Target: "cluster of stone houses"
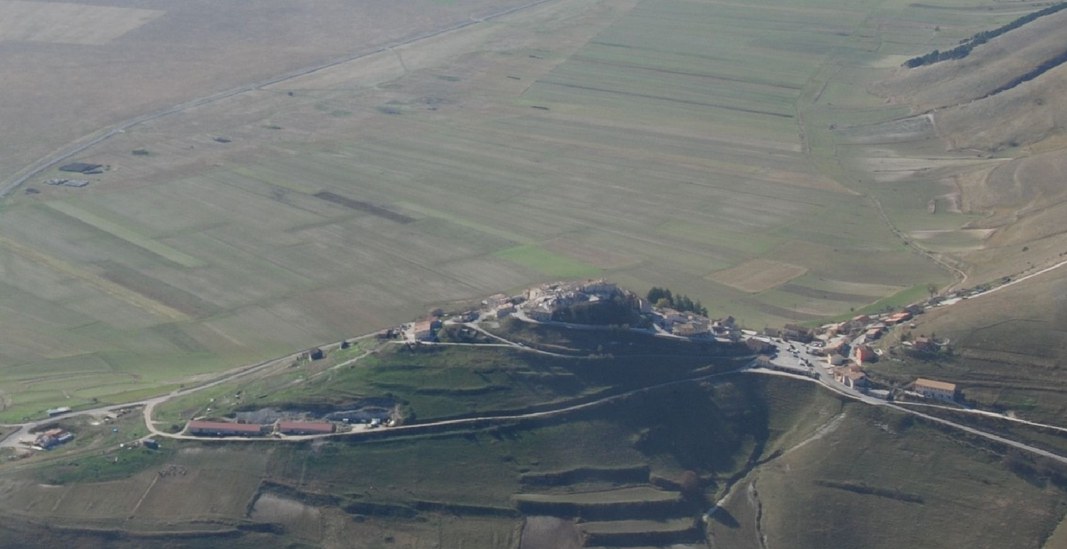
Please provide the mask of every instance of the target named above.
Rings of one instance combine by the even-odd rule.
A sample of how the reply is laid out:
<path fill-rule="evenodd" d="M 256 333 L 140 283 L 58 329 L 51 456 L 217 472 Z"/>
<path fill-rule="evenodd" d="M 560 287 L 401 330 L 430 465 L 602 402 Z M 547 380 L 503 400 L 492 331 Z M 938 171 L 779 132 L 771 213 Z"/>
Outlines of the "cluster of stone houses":
<path fill-rule="evenodd" d="M 909 321 L 925 310 L 922 305 L 913 305 L 898 311 L 875 315 L 858 315 L 846 321 L 824 325 L 818 330 L 820 338 L 826 341 L 816 352 L 825 356 L 836 381 L 850 388 L 865 389 L 870 384 L 863 370 L 864 365 L 878 360 L 878 355 L 869 343 L 878 340 L 892 327 Z"/>
<path fill-rule="evenodd" d="M 732 316 L 715 320 L 692 312 L 654 307 L 647 301 L 603 279 L 547 283 L 529 288 L 519 295 L 511 296 L 502 293 L 491 296 L 482 301 L 480 309 L 459 314 L 459 321 L 468 322 L 479 316 L 502 319 L 518 313 L 533 321 L 548 322 L 557 319 L 561 311 L 580 303 L 593 303 L 623 296 L 630 300 L 637 311 L 654 322 L 659 329 L 679 337 L 709 337 L 736 342 L 742 340 L 742 331 Z M 829 324 L 813 329 L 797 324 L 787 324 L 781 328 L 767 328 L 765 335 L 806 344 L 812 354 L 824 357 L 835 380 L 845 386 L 864 391 L 871 385 L 863 369 L 865 365 L 877 361 L 879 356 L 870 343 L 879 339 L 892 327 L 912 320 L 914 316 L 924 312 L 925 306 L 916 304 L 894 312 L 872 315 L 858 315 L 846 321 Z M 930 398 L 954 400 L 959 393 L 953 384 L 921 379 L 915 382 L 915 392 Z M 414 342 L 434 341 L 442 322 L 435 316 L 411 324 L 405 331 L 407 339 Z M 921 351 L 937 351 L 938 345 L 935 340 L 923 336 L 904 343 L 906 347 Z M 750 337 L 747 344 L 762 347 L 770 345 Z M 758 353 L 763 351 L 758 348 L 752 348 Z"/>
<path fill-rule="evenodd" d="M 441 328 L 442 323 L 439 317 L 431 316 L 432 317 L 417 321 L 408 326 L 403 332 L 406 340 L 410 342 L 425 342 L 436 341 L 437 331 Z"/>
<path fill-rule="evenodd" d="M 707 317 L 690 312 L 683 312 L 668 308 L 661 309 L 655 308 L 650 311 L 656 319 L 656 323 L 662 328 L 672 334 L 683 337 L 708 337 L 712 336 L 736 342 L 741 339 L 741 329 L 732 316 L 714 320 Z"/>
<path fill-rule="evenodd" d="M 871 385 L 862 367 L 878 360 L 879 355 L 870 344 L 879 339 L 892 327 L 911 321 L 915 315 L 922 314 L 925 309 L 923 305 L 913 305 L 901 310 L 877 315 L 858 315 L 846 321 L 824 325 L 817 329 L 811 329 L 795 324 L 788 324 L 780 329 L 767 328 L 766 335 L 808 344 L 809 353 L 825 357 L 828 369 L 836 381 L 847 387 L 864 391 Z M 946 401 L 955 401 L 960 393 L 955 384 L 920 378 L 912 384 L 913 392 L 924 397 Z M 939 343 L 931 337 L 922 336 L 902 343 L 905 348 L 923 352 L 936 352 L 940 347 Z"/>
<path fill-rule="evenodd" d="M 493 318 L 504 319 L 517 311 L 515 303 L 523 300 L 523 296 L 508 296 L 502 293 L 497 293 L 481 301 L 481 312 L 469 311 L 461 316 L 468 316 L 472 314 L 479 315 L 489 318 Z"/>
<path fill-rule="evenodd" d="M 551 321 L 561 311 L 578 303 L 606 300 L 625 294 L 616 284 L 599 279 L 576 282 L 559 282 L 539 285 L 528 289 L 524 292 L 522 301 L 520 306 L 524 314 L 532 320 L 543 322 Z"/>
<path fill-rule="evenodd" d="M 703 315 L 667 308 L 655 308 L 645 299 L 619 288 L 616 284 L 599 279 L 576 282 L 560 282 L 544 284 L 527 289 L 520 298 L 505 302 L 490 298 L 487 302 L 491 313 L 502 319 L 501 311 L 507 316 L 515 311 L 508 309 L 511 302 L 519 301 L 518 307 L 526 317 L 539 322 L 546 322 L 557 318 L 557 313 L 578 303 L 608 300 L 621 296 L 626 297 L 640 314 L 651 317 L 654 323 L 668 333 L 682 337 L 715 337 L 736 341 L 741 339 L 741 330 L 733 317 L 712 320 Z"/>

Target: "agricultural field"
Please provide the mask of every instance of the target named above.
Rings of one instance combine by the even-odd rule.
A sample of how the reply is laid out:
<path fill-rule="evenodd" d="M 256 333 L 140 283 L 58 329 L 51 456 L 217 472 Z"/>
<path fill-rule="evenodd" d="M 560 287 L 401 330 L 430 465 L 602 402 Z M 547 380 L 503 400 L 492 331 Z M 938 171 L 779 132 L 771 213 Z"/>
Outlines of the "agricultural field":
<path fill-rule="evenodd" d="M 637 291 L 664 285 L 701 300 L 715 316 L 732 315 L 750 328 L 843 315 L 926 284 L 948 284 L 950 273 L 908 247 L 880 221 L 878 207 L 823 155 L 832 133 L 809 131 L 805 116 L 824 117 L 839 111 L 812 100 L 819 90 L 854 121 L 877 122 L 900 112 L 830 80 L 826 66 L 872 63 L 884 52 L 871 51 L 869 15 L 889 9 L 873 3 L 747 6 L 655 0 L 619 3 L 567 0 L 543 4 L 142 122 L 76 155 L 109 168 L 84 189 L 43 186 L 35 179 L 8 198 L 0 222 L 0 263 L 4 274 L 0 308 L 26 312 L 0 321 L 5 373 L 0 388 L 8 396 L 0 418 L 13 422 L 58 405 L 86 406 L 204 374 L 411 320 L 432 306 L 463 303 L 549 279 L 607 276 Z M 969 28 L 983 18 L 946 10 Z M 882 203 L 890 212 L 916 205 L 904 200 Z M 136 28 L 104 46 L 138 37 Z M 167 20 L 166 14 L 144 23 L 143 29 Z M 39 178 L 63 176 L 53 169 Z"/>
<path fill-rule="evenodd" d="M 7 52 L 0 64 L 0 72 L 8 76 L 0 116 L 11 130 L 0 136 L 0 180 L 7 184 L 26 172 L 26 167 L 67 148 L 73 142 L 84 144 L 121 122 L 167 110 L 184 103 L 275 78 L 279 75 L 362 55 L 373 51 L 518 6 L 520 2 L 414 0 L 402 2 L 369 1 L 357 5 L 341 0 L 326 0 L 309 5 L 281 0 L 270 0 L 244 5 L 197 0 L 177 3 L 160 0 L 133 0 L 42 2 L 27 0 L 0 1 L 0 43 Z"/>
<path fill-rule="evenodd" d="M 556 518 L 605 543 L 653 542 L 750 546 L 753 524 L 770 539 L 799 539 L 797 547 L 823 547 L 836 528 L 810 526 L 819 519 L 804 514 L 832 509 L 839 520 L 876 522 L 886 529 L 854 529 L 845 546 L 890 547 L 901 538 L 884 534 L 919 519 L 940 525 L 936 537 L 925 529 L 908 529 L 908 540 L 920 546 L 988 538 L 993 546 L 1014 546 L 1007 535 L 1039 540 L 1052 534 L 1062 514 L 1062 487 L 1052 481 L 1042 466 L 903 416 L 840 399 L 810 383 L 742 374 L 707 383 L 665 388 L 569 415 L 561 420 L 534 421 L 386 439 L 314 441 L 295 444 L 259 440 L 239 444 L 165 441 L 163 450 L 134 449 L 67 457 L 32 468 L 6 469 L 0 475 L 6 517 L 26 517 L 47 513 L 55 521 L 46 537 L 71 535 L 87 541 L 121 530 L 122 542 L 153 534 L 155 542 L 226 537 L 228 543 L 301 543 L 334 547 L 356 538 L 374 545 L 497 547 L 536 547 L 562 532 Z M 34 521 L 2 521 L 0 539 L 16 539 L 35 526 Z M 1011 514 L 1002 520 L 970 523 L 962 517 L 976 508 Z M 725 495 L 727 502 L 704 523 L 700 517 Z M 872 447 L 884 448 L 895 459 L 887 460 Z M 527 534 L 522 523 L 541 525 Z M 798 509 L 790 501 L 812 501 Z M 883 515 L 885 505 L 897 512 Z"/>
<path fill-rule="evenodd" d="M 220 372 L 408 322 L 436 307 L 463 309 L 487 296 L 557 279 L 606 277 L 638 293 L 657 285 L 699 299 L 715 318 L 731 315 L 747 328 L 825 321 L 912 304 L 938 288 L 1031 272 L 1063 257 L 1060 118 L 1063 70 L 991 98 L 975 96 L 1048 51 L 1062 51 L 1062 14 L 1050 20 L 1037 49 L 1014 53 L 1036 27 L 1008 36 L 970 60 L 906 72 L 901 63 L 1038 9 L 1033 2 L 773 1 L 755 4 L 677 0 L 436 1 L 258 0 L 254 3 L 0 0 L 0 71 L 7 75 L 0 110 L 0 201 L 0 424 L 38 419 L 58 405 L 86 409 L 144 399 L 204 382 Z M 374 399 L 411 422 L 533 410 L 622 395 L 567 415 L 407 434 L 294 441 L 166 441 L 160 451 L 127 444 L 148 434 L 136 413 L 113 424 L 94 419 L 61 420 L 77 437 L 67 446 L 0 466 L 0 544 L 262 546 L 475 547 L 537 549 L 585 543 L 761 547 L 1039 546 L 1063 538 L 1065 476 L 1056 466 L 890 411 L 840 399 L 808 382 L 743 375 L 657 386 L 725 369 L 711 346 L 640 341 L 630 332 L 557 331 L 504 323 L 502 334 L 566 356 L 548 357 L 514 349 L 417 350 L 367 339 L 318 361 L 295 359 L 163 404 L 150 419 L 171 432 L 193 417 L 230 416 L 271 407 L 326 410 Z M 915 328 L 953 339 L 957 354 L 928 362 L 885 357 L 871 375 L 897 385 L 920 375 L 964 383 L 968 399 L 1038 420 L 1062 420 L 1063 305 L 1063 278 L 1054 274 L 946 312 L 926 315 Z M 102 165 L 83 188 L 47 184 L 68 160 Z M 1058 449 L 1047 432 L 1015 434 Z M 975 58 L 996 70 L 969 71 Z"/>

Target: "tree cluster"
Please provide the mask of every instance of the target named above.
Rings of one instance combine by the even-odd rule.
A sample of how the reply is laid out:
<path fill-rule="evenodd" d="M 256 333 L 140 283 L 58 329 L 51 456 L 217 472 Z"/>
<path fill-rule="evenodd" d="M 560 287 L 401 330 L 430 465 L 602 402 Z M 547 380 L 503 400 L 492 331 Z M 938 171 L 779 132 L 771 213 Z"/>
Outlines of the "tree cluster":
<path fill-rule="evenodd" d="M 654 287 L 649 290 L 647 297 L 648 301 L 658 307 L 663 308 L 671 308 L 683 312 L 692 312 L 699 315 L 707 316 L 708 310 L 701 304 L 699 300 L 694 301 L 684 294 L 674 295 L 670 289 L 664 288 Z"/>
<path fill-rule="evenodd" d="M 1063 53 L 1045 61 L 1030 71 L 1024 74 L 1019 76 L 991 92 L 989 95 L 994 95 L 1013 88 L 1023 83 L 1027 82 L 1036 78 L 1049 70 L 1067 62 L 1067 49 Z"/>
<path fill-rule="evenodd" d="M 961 59 L 969 55 L 973 48 L 985 43 L 994 38 L 1044 16 L 1052 14 L 1067 8 L 1067 2 L 1063 2 L 1029 14 L 1016 19 L 1009 23 L 993 30 L 980 32 L 964 40 L 957 46 L 944 52 L 935 50 L 922 56 L 911 58 L 904 63 L 905 67 L 912 68 L 935 63 L 940 61 L 952 59 Z"/>

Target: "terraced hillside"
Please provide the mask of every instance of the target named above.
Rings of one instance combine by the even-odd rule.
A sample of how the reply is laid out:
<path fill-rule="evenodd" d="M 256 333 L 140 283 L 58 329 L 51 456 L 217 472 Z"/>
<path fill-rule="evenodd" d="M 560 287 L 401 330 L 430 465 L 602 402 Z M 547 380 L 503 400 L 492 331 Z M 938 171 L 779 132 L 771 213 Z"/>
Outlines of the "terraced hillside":
<path fill-rule="evenodd" d="M 1051 534 L 1064 514 L 1062 477 L 1044 465 L 896 413 L 841 399 L 804 381 L 742 374 L 712 382 L 663 388 L 552 419 L 510 422 L 397 437 L 329 439 L 299 443 L 267 440 L 213 443 L 164 440 L 163 451 L 109 449 L 0 470 L 0 541 L 10 545 L 31 539 L 125 546 L 178 544 L 241 546 L 291 544 L 343 547 L 358 539 L 369 547 L 396 545 L 418 548 L 438 546 L 544 548 L 666 546 L 696 549 L 719 546 L 760 547 L 759 540 L 798 547 L 896 547 L 902 541 L 925 547 L 1034 547 Z M 971 522 L 974 509 L 999 517 L 995 520 Z M 877 524 L 871 528 L 840 528 L 840 524 Z"/>

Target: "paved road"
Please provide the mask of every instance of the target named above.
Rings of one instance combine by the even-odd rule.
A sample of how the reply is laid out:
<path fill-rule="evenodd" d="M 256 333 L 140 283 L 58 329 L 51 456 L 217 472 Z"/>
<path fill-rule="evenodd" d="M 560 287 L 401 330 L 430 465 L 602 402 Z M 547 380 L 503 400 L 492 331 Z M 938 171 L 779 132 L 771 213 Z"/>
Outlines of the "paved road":
<path fill-rule="evenodd" d="M 18 429 L 0 441 L 0 448 L 17 447 L 21 438 L 38 427 L 76 416 L 101 416 L 116 410 L 133 407 L 144 406 L 146 427 L 153 429 L 152 422 L 147 414 L 150 409 L 165 401 L 195 393 L 236 379 L 240 377 L 260 372 L 275 367 L 291 364 L 303 352 L 301 352 L 233 369 L 208 382 L 176 390 L 168 394 L 147 399 L 75 411 L 39 420 L 18 424 L 4 425 Z M 340 347 L 340 342 L 321 347 L 325 350 Z M 363 339 L 375 336 L 373 332 L 354 339 Z"/>
<path fill-rule="evenodd" d="M 1053 265 L 1030 274 L 1014 279 L 1007 283 L 996 287 L 984 292 L 970 296 L 966 300 L 973 300 L 993 293 L 1040 275 L 1057 269 L 1067 264 L 1067 259 Z"/>
<path fill-rule="evenodd" d="M 817 379 L 805 375 L 760 368 L 748 368 L 745 372 L 766 375 L 778 375 L 815 383 L 842 396 L 874 406 L 883 406 L 947 426 L 1021 450 L 1067 464 L 1067 457 L 962 424 L 934 416 L 906 407 L 907 405 L 897 404 L 850 389 L 834 381 L 823 366 L 821 362 L 815 366 L 820 375 Z M 974 411 L 989 417 L 1017 422 L 1033 426 L 1067 432 L 1067 428 L 1022 420 L 989 412 Z M 789 344 L 772 339 L 772 343 L 778 346 L 780 358 L 789 351 Z M 805 349 L 802 354 L 807 354 L 805 346 L 793 343 L 799 349 Z M 951 408 L 957 412 L 962 410 Z M 813 358 L 819 358 L 809 354 Z"/>
<path fill-rule="evenodd" d="M 983 410 L 926 403 L 914 402 L 901 402 L 900 405 L 915 407 L 942 409 L 965 414 L 977 415 L 1044 429 L 1056 431 L 1067 435 L 1067 428 L 1054 425 L 1031 421 L 999 413 Z"/>
<path fill-rule="evenodd" d="M 357 437 L 375 435 L 381 437 L 385 432 L 390 436 L 403 436 L 414 432 L 439 429 L 443 427 L 463 427 L 512 423 L 519 421 L 550 418 L 600 406 L 641 394 L 673 386 L 694 383 L 740 373 L 744 368 L 733 369 L 733 370 L 670 381 L 636 389 L 584 403 L 564 406 L 544 411 L 524 413 L 491 415 L 469 418 L 443 420 L 385 428 L 381 430 L 361 430 L 349 432 L 315 435 L 288 436 L 277 438 L 227 436 L 223 437 L 200 437 L 162 432 L 150 427 L 155 436 L 173 439 L 206 441 L 212 440 L 248 442 L 297 442 L 320 439 Z"/>
<path fill-rule="evenodd" d="M 0 442 L 0 447 L 15 446 L 21 433 L 55 420 L 80 415 L 99 415 L 116 409 L 142 405 L 145 425 L 154 436 L 171 439 L 194 440 L 218 440 L 248 442 L 298 442 L 316 439 L 369 436 L 401 436 L 422 430 L 499 424 L 553 417 L 599 406 L 635 395 L 677 385 L 703 381 L 740 373 L 783 376 L 817 384 L 840 395 L 874 406 L 884 406 L 1021 450 L 1067 464 L 1067 457 L 954 422 L 933 416 L 854 391 L 834 382 L 820 365 L 815 366 L 818 376 L 752 367 L 755 361 L 747 366 L 729 371 L 666 382 L 625 392 L 585 403 L 563 406 L 550 410 L 528 413 L 496 415 L 431 422 L 393 427 L 380 431 L 363 430 L 325 435 L 307 435 L 276 438 L 224 437 L 205 438 L 159 431 L 150 416 L 157 405 L 170 399 L 194 393 L 271 367 L 289 363 L 300 354 L 295 353 L 285 357 L 263 362 L 231 371 L 208 383 L 175 391 L 167 395 L 120 405 L 108 406 L 66 414 L 44 420 L 19 425 L 20 430 Z M 794 344 L 798 351 L 794 356 L 787 343 L 771 340 L 779 349 L 779 357 L 800 363 L 800 353 L 812 357 L 803 346 Z M 514 346 L 528 351 L 539 352 L 498 336 L 494 336 L 508 346 Z M 371 338 L 377 334 L 368 334 L 356 339 Z M 324 348 L 338 347 L 339 342 Z"/>

